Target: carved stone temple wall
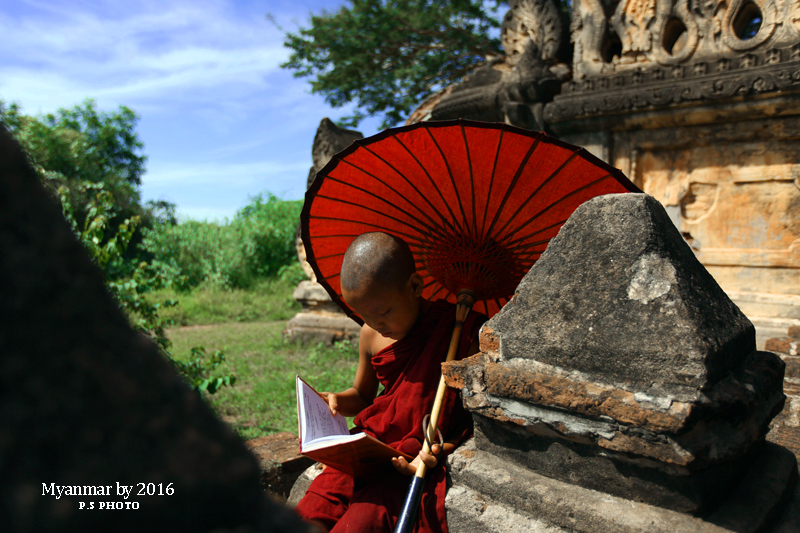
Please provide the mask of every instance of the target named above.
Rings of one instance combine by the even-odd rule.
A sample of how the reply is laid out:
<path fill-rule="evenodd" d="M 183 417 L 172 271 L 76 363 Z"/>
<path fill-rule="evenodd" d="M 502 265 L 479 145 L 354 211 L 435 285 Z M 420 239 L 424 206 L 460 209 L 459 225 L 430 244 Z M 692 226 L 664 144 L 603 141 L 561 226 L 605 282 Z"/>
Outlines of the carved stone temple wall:
<path fill-rule="evenodd" d="M 501 120 L 517 126 L 543 130 L 585 148 L 623 171 L 640 188 L 660 201 L 700 261 L 757 327 L 760 347 L 766 339 L 783 335 L 789 326 L 800 325 L 800 48 L 800 1 L 780 0 L 573 0 L 570 24 L 560 16 L 553 0 L 513 0 L 503 26 L 504 56 L 473 72 L 467 79 L 430 98 L 411 115 L 410 121 L 460 117 L 481 120 Z"/>
<path fill-rule="evenodd" d="M 543 110 L 547 127 L 560 138 L 583 146 L 620 169 L 644 191 L 659 200 L 705 267 L 759 329 L 761 343 L 800 323 L 800 143 L 800 6 L 797 2 L 750 0 L 717 1 L 657 0 L 607 2 L 575 0 L 571 32 L 573 47 L 572 78 Z"/>

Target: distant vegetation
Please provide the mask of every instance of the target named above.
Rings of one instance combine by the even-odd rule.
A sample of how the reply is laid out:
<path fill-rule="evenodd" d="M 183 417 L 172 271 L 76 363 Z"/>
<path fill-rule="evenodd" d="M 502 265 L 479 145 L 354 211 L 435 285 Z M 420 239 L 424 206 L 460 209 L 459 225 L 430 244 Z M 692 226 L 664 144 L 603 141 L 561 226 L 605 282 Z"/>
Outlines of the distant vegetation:
<path fill-rule="evenodd" d="M 188 220 L 175 224 L 159 225 L 145 230 L 142 249 L 151 255 L 153 265 L 161 271 L 176 290 L 185 291 L 201 286 L 223 289 L 248 289 L 261 280 L 279 278 L 297 283 L 302 276 L 295 249 L 295 234 L 302 205 L 302 201 L 283 201 L 270 194 L 256 196 L 226 224 Z"/>

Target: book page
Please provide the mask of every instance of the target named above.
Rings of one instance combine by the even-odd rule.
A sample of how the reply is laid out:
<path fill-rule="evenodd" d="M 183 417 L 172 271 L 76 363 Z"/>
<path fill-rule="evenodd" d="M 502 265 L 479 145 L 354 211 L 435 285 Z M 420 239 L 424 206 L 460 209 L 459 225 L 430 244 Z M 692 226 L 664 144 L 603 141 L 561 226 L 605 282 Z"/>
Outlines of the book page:
<path fill-rule="evenodd" d="M 315 439 L 335 435 L 349 435 L 346 419 L 340 414 L 332 416 L 328 404 L 308 385 L 298 376 L 296 380 L 298 404 L 298 414 L 300 418 L 301 448 Z"/>

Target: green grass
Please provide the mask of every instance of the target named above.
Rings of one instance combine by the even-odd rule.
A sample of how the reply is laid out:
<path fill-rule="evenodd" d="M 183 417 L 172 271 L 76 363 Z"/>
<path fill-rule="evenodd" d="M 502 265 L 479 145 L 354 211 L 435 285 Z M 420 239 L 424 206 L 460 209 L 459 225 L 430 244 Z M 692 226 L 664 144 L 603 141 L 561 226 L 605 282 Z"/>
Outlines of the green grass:
<path fill-rule="evenodd" d="M 176 299 L 180 302 L 178 306 L 161 309 L 159 314 L 164 318 L 171 320 L 174 325 L 200 325 L 236 322 L 271 321 L 288 320 L 302 308 L 291 296 L 297 282 L 277 279 L 268 279 L 260 282 L 249 290 L 234 289 L 230 290 L 210 287 L 201 287 L 186 293 L 179 293 L 167 288 L 149 293 L 148 297 L 151 301 L 160 302 L 166 299 Z"/>
<path fill-rule="evenodd" d="M 222 350 L 227 358 L 214 374 L 235 374 L 237 381 L 233 387 L 223 387 L 215 395 L 204 395 L 223 419 L 228 422 L 245 440 L 281 431 L 297 432 L 295 389 L 295 375 L 299 375 L 318 390 L 340 391 L 352 385 L 358 360 L 357 347 L 346 342 L 331 346 L 307 346 L 282 340 L 281 331 L 285 326 L 285 321 L 275 322 L 226 323 L 168 329 L 168 336 L 173 344 L 172 353 L 178 358 L 188 357 L 191 347 L 202 346 L 211 354 L 215 350 Z M 205 312 L 202 316 L 213 316 Z"/>

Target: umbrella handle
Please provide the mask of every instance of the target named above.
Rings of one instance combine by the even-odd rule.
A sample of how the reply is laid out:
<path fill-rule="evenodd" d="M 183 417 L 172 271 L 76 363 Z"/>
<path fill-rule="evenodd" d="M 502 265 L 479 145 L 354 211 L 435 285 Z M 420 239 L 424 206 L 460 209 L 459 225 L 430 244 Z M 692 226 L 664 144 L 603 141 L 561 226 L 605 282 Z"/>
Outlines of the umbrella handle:
<path fill-rule="evenodd" d="M 393 533 L 410 533 L 413 528 L 422 494 L 422 489 L 427 468 L 424 462 L 420 460 L 417 470 L 411 482 L 404 505 Z M 447 356 L 445 362 L 453 361 L 457 353 L 464 322 L 476 298 L 475 292 L 468 289 L 462 289 L 457 294 L 456 323 L 452 334 Z M 430 423 L 427 429 L 427 435 L 422 445 L 427 454 L 431 452 L 429 444 L 436 435 L 443 402 L 447 387 L 444 377 L 441 376 L 430 418 Z"/>

